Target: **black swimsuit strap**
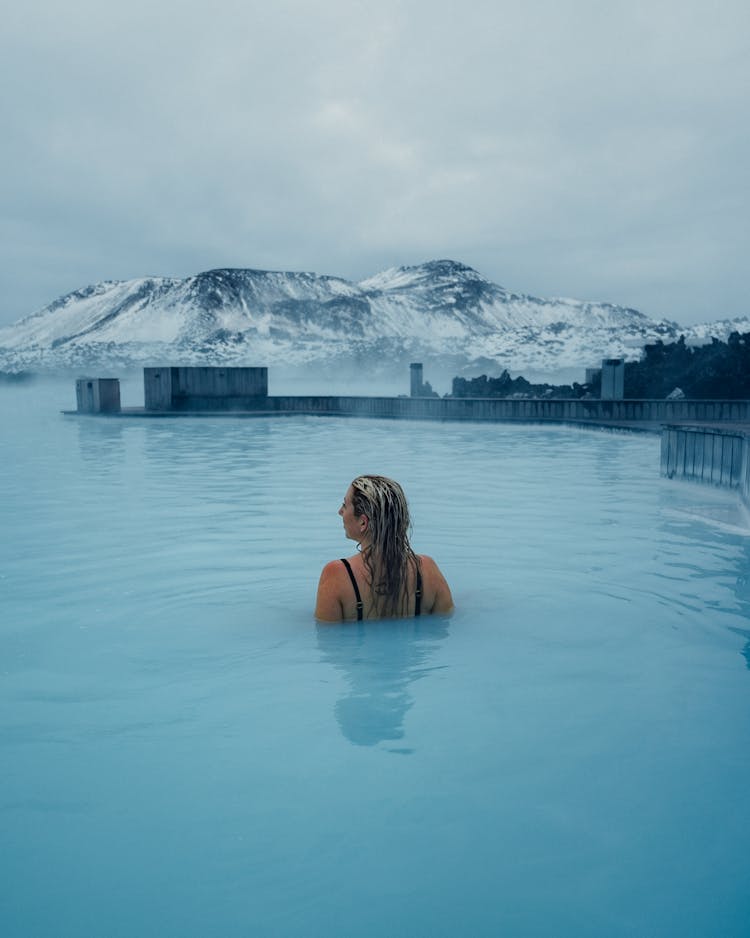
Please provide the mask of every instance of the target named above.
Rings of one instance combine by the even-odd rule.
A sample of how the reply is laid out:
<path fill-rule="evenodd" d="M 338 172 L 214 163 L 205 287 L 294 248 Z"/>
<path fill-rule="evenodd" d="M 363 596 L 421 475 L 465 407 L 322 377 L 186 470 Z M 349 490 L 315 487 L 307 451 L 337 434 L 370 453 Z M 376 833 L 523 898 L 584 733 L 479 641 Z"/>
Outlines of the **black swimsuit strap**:
<path fill-rule="evenodd" d="M 356 599 L 357 617 L 357 621 L 361 621 L 363 618 L 363 605 L 360 592 L 357 583 L 350 565 L 347 559 L 341 557 L 341 561 L 344 565 L 349 575 L 354 591 Z"/>
<path fill-rule="evenodd" d="M 347 571 L 355 593 L 357 613 L 357 621 L 363 620 L 363 604 L 358 586 L 351 567 L 347 559 L 341 557 L 341 561 L 344 565 Z M 421 569 L 417 566 L 416 576 L 415 611 L 414 615 L 417 617 L 421 615 L 422 583 Z"/>

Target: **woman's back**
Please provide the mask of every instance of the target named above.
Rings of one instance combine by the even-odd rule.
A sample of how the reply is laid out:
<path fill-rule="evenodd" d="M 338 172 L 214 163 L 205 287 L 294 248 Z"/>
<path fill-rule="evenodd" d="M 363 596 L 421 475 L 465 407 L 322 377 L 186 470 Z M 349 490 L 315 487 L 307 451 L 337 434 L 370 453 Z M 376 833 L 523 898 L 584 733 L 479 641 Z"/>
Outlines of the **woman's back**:
<path fill-rule="evenodd" d="M 414 553 L 409 542 L 408 532 L 410 525 L 409 511 L 403 491 L 396 481 L 380 476 L 359 476 L 350 484 L 338 513 L 342 519 L 346 537 L 358 543 L 361 552 L 345 560 L 330 561 L 323 569 L 319 583 L 315 614 L 320 621 L 335 621 L 410 616 L 435 613 L 448 614 L 454 607 L 447 582 L 432 558 Z"/>
<path fill-rule="evenodd" d="M 346 559 L 352 576 L 342 560 L 332 561 L 324 567 L 319 585 L 315 616 L 322 621 L 354 621 L 358 619 L 383 618 L 382 605 L 374 593 L 369 577 L 368 571 L 360 553 Z M 416 555 L 419 562 L 419 570 L 409 564 L 401 602 L 398 609 L 389 613 L 396 617 L 432 614 L 449 614 L 453 608 L 452 598 L 446 581 L 434 560 L 427 555 Z M 361 615 L 359 615 L 357 589 L 361 603 Z"/>

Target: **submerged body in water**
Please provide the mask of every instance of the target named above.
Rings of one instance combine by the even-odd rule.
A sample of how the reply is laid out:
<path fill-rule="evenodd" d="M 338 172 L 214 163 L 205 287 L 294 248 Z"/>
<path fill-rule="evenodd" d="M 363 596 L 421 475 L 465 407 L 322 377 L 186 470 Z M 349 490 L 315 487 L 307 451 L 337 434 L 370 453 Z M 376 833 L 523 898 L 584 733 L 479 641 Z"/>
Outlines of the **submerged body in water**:
<path fill-rule="evenodd" d="M 315 613 L 317 620 L 331 622 L 413 616 L 436 613 L 447 615 L 453 611 L 453 601 L 450 589 L 438 566 L 431 557 L 415 554 L 409 541 L 410 516 L 404 492 L 397 482 L 382 476 L 368 475 L 357 477 L 348 488 L 338 512 L 342 519 L 346 537 L 357 542 L 360 552 L 349 558 L 330 562 L 323 569 L 319 582 Z"/>

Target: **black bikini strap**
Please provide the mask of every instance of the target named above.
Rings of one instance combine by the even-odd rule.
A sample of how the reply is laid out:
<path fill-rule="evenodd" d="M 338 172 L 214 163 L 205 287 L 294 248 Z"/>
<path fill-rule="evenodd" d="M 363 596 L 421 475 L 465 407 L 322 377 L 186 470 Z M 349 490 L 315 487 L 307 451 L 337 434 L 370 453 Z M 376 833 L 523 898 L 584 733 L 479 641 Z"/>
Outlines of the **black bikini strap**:
<path fill-rule="evenodd" d="M 356 599 L 357 617 L 357 621 L 363 620 L 363 605 L 359 589 L 351 567 L 347 559 L 341 557 L 341 561 L 344 565 L 349 575 L 354 591 Z"/>
<path fill-rule="evenodd" d="M 415 617 L 420 616 L 421 612 L 422 584 L 422 577 L 420 568 L 417 565 L 416 576 L 416 585 L 415 608 Z"/>

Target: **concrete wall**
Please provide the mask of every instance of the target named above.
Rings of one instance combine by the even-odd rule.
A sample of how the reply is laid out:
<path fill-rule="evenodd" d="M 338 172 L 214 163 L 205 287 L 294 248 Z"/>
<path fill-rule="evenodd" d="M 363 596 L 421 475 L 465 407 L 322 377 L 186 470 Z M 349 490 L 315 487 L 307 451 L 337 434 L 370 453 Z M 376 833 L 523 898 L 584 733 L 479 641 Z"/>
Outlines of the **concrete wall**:
<path fill-rule="evenodd" d="M 170 410 L 172 405 L 172 380 L 171 376 L 172 370 L 169 366 L 160 368 L 144 368 L 144 409 L 160 411 Z"/>
<path fill-rule="evenodd" d="M 750 401 L 632 400 L 617 399 L 605 400 L 458 398 L 324 396 L 284 396 L 268 397 L 268 368 L 171 367 L 155 368 L 144 368 L 144 409 L 151 411 L 238 410 L 439 419 L 502 420 L 537 421 L 542 420 L 607 422 L 616 421 L 661 424 L 676 421 L 750 421 Z M 418 362 L 411 365 L 411 395 L 422 388 L 422 368 Z M 603 362 L 618 371 L 622 363 Z"/>
<path fill-rule="evenodd" d="M 661 474 L 669 478 L 687 479 L 730 488 L 737 489 L 745 505 L 750 509 L 750 435 L 740 430 L 725 430 L 718 428 L 667 426 L 662 430 L 661 445 Z"/>
<path fill-rule="evenodd" d="M 405 417 L 423 419 L 515 420 L 522 421 L 556 420 L 561 421 L 609 421 L 665 423 L 676 421 L 750 421 L 750 401 L 686 401 L 640 400 L 604 401 L 598 400 L 520 400 L 477 398 L 438 398 L 323 396 L 272 396 L 259 404 L 259 409 L 282 413 L 303 413 L 382 417 Z"/>
<path fill-rule="evenodd" d="M 253 368 L 249 367 L 168 367 L 164 368 L 144 368 L 144 403 L 147 410 L 165 411 L 174 410 L 215 410 L 252 409 L 268 395 L 268 371 L 266 367 Z"/>
<path fill-rule="evenodd" d="M 740 487 L 750 465 L 747 459 L 748 439 L 743 431 L 716 428 L 667 426 L 662 430 L 661 445 L 661 474 L 669 478 L 682 478 L 730 487 Z"/>
<path fill-rule="evenodd" d="M 662 431 L 661 444 L 661 474 L 669 478 L 681 478 L 736 489 L 746 506 L 750 509 L 750 435 L 740 430 L 723 430 L 718 428 L 666 426 Z"/>
<path fill-rule="evenodd" d="M 99 378 L 83 377 L 76 380 L 76 386 L 77 412 L 82 413 L 119 413 L 121 409 L 119 380 L 114 378 Z"/>
<path fill-rule="evenodd" d="M 600 395 L 601 399 L 614 400 L 621 400 L 624 396 L 624 363 L 622 359 L 606 359 L 602 361 Z"/>
<path fill-rule="evenodd" d="M 420 363 L 410 363 L 410 393 L 411 397 L 417 397 L 421 396 L 423 387 L 423 365 Z"/>
<path fill-rule="evenodd" d="M 178 367 L 172 369 L 172 393 L 174 398 L 195 396 L 205 398 L 228 397 L 249 397 L 254 398 L 268 396 L 268 370 L 264 367 L 229 367 L 225 368 L 211 367 Z"/>

